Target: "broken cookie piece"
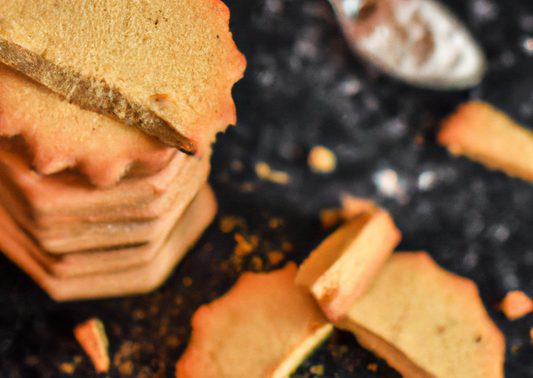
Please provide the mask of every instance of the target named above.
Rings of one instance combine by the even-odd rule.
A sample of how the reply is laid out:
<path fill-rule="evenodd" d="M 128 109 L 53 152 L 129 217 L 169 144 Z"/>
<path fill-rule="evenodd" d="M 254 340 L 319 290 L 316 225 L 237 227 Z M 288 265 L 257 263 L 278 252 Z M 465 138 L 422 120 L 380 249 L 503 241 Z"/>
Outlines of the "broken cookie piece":
<path fill-rule="evenodd" d="M 309 290 L 317 301 L 320 307 L 328 319 L 335 322 L 346 313 L 355 299 L 362 293 L 368 283 L 386 260 L 399 242 L 401 238 L 401 234 L 388 213 L 380 208 L 373 207 L 356 217 L 341 227 L 322 242 L 300 266 L 295 280 L 296 284 Z"/>
<path fill-rule="evenodd" d="M 333 329 L 332 325 L 325 319 L 309 294 L 294 285 L 294 277 L 296 273 L 296 265 L 290 262 L 284 269 L 268 273 L 244 273 L 235 285 L 227 294 L 211 303 L 203 306 L 194 314 L 192 321 L 192 335 L 188 346 L 176 367 L 176 378 L 226 378 L 277 378 L 288 377 L 317 346 L 326 339 Z"/>
<path fill-rule="evenodd" d="M 110 363 L 108 352 L 109 343 L 106 335 L 104 326 L 100 319 L 94 318 L 78 325 L 74 329 L 74 334 L 77 340 L 91 359 L 95 367 L 96 373 L 108 372 Z"/>
<path fill-rule="evenodd" d="M 464 155 L 475 161 L 479 162 L 491 169 L 500 170 L 511 176 L 515 176 L 528 181 L 533 181 L 533 132 L 517 124 L 506 115 L 486 103 L 479 101 L 473 101 L 461 105 L 454 114 L 444 120 L 437 137 L 439 143 L 447 147 L 453 155 Z"/>
<path fill-rule="evenodd" d="M 352 306 L 346 316 L 336 323 L 336 327 L 353 332 L 361 345 L 381 356 L 405 378 L 416 377 L 430 378 L 453 377 L 486 378 L 503 378 L 503 368 L 505 349 L 505 341 L 502 334 L 487 314 L 475 285 L 472 281 L 455 275 L 442 269 L 424 252 L 412 253 L 394 253 L 368 286 L 365 292 Z"/>
<path fill-rule="evenodd" d="M 501 303 L 500 308 L 504 313 L 509 320 L 515 320 L 520 318 L 532 312 L 533 310 L 533 300 L 527 296 L 524 292 L 520 291 L 510 291 L 505 297 Z"/>

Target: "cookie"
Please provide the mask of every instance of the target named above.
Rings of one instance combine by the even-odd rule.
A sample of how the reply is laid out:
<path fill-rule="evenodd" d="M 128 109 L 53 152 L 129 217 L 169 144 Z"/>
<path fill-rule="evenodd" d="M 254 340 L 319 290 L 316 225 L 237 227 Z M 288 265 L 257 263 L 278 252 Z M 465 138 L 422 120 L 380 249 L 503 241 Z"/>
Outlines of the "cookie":
<path fill-rule="evenodd" d="M 294 280 L 297 266 L 291 262 L 283 269 L 268 273 L 244 273 L 230 291 L 220 298 L 198 309 L 192 317 L 192 334 L 186 350 L 176 365 L 176 378 L 222 378 L 226 377 L 239 378 L 278 378 L 287 377 L 298 367 L 302 360 L 316 348 L 331 332 L 333 327 L 323 316 L 310 295 L 296 286 Z"/>
<path fill-rule="evenodd" d="M 296 284 L 309 290 L 328 319 L 335 322 L 346 313 L 355 299 L 362 293 L 368 283 L 386 260 L 399 242 L 401 238 L 401 234 L 388 213 L 380 208 L 373 207 L 352 219 L 335 231 L 320 244 L 301 265 L 296 276 Z"/>
<path fill-rule="evenodd" d="M 0 230 L 0 247 L 2 252 L 29 275 L 55 300 L 63 301 L 121 296 L 145 293 L 153 290 L 163 283 L 186 253 L 190 249 L 213 219 L 217 210 L 216 200 L 210 188 L 206 186 L 201 190 L 196 198 L 189 207 L 183 217 L 170 234 L 166 242 L 150 263 L 139 267 L 119 272 L 61 279 L 51 275 L 34 259 L 32 250 L 39 248 L 11 219 L 0 206 L 0 219 L 3 226 Z"/>
<path fill-rule="evenodd" d="M 443 270 L 424 252 L 412 253 L 396 253 L 391 256 L 343 318 L 335 324 L 339 328 L 353 332 L 362 346 L 373 351 L 384 359 L 405 377 L 439 378 L 443 377 L 502 378 L 505 350 L 505 338 L 488 315 L 482 302 L 475 284 L 471 281 Z"/>

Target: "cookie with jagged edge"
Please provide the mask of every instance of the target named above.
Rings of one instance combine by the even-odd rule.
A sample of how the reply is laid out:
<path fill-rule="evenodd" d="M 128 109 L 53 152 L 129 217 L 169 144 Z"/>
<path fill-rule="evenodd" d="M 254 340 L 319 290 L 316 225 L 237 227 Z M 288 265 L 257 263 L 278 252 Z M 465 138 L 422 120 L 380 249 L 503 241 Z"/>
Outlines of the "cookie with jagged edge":
<path fill-rule="evenodd" d="M 236 47 L 229 29 L 229 9 L 219 0 L 145 0 L 139 1 L 121 0 L 110 2 L 84 2 L 36 0 L 30 1 L 0 0 L 0 61 L 17 69 L 82 108 L 106 115 L 158 138 L 168 145 L 177 147 L 191 154 L 201 154 L 207 139 L 235 122 L 235 109 L 231 94 L 232 85 L 242 77 L 246 61 Z"/>
<path fill-rule="evenodd" d="M 481 101 L 472 101 L 460 105 L 457 110 L 443 121 L 437 135 L 437 139 L 440 144 L 446 146 L 453 155 L 464 155 L 473 160 L 481 163 L 490 169 L 500 170 L 511 176 L 515 176 L 528 181 L 533 181 L 533 132 L 519 125 L 506 115 L 489 104 Z"/>
<path fill-rule="evenodd" d="M 172 148 L 136 129 L 96 113 L 82 109 L 68 102 L 55 93 L 11 68 L 0 63 L 0 136 L 7 137 L 21 135 L 25 140 L 32 160 L 31 167 L 38 173 L 49 175 L 69 169 L 75 169 L 87 176 L 93 185 L 100 187 L 110 187 L 117 184 L 122 177 L 148 176 L 154 174 L 165 167 L 176 153 L 176 149 Z"/>
<path fill-rule="evenodd" d="M 360 344 L 383 358 L 406 378 L 447 378 L 451 377 L 488 378 L 504 378 L 505 338 L 488 315 L 473 281 L 458 276 L 442 269 L 424 252 L 413 253 L 402 252 L 393 254 L 377 273 L 364 292 L 352 305 L 345 317 L 334 324 L 338 327 L 353 332 Z"/>
<path fill-rule="evenodd" d="M 51 253 L 64 253 L 82 250 L 143 243 L 158 235 L 162 228 L 167 230 L 173 219 L 177 218 L 202 185 L 206 182 L 210 167 L 208 156 L 199 159 L 181 154 L 175 156 L 173 160 L 165 169 L 150 177 L 123 180 L 119 185 L 105 190 L 92 187 L 78 175 L 68 172 L 50 176 L 41 176 L 29 170 L 27 160 L 0 148 L 0 191 L 2 195 L 0 199 L 13 218 L 47 250 Z"/>
<path fill-rule="evenodd" d="M 32 251 L 40 248 L 12 220 L 0 205 L 0 218 L 2 225 L 0 229 L 0 249 L 6 256 L 20 267 L 30 276 L 56 301 L 64 301 L 121 296 L 145 293 L 154 290 L 164 282 L 187 252 L 199 238 L 216 214 L 217 208 L 216 200 L 210 187 L 206 184 L 200 191 L 176 225 L 159 251 L 149 263 L 131 269 L 114 272 L 67 278 L 58 278 L 51 275 L 34 259 Z"/>
<path fill-rule="evenodd" d="M 214 301 L 199 308 L 192 317 L 192 333 L 187 347 L 176 366 L 176 378 L 221 378 L 225 377 L 240 378 L 288 378 L 306 357 L 331 334 L 333 327 L 324 317 L 309 294 L 294 284 L 296 265 L 290 262 L 284 269 L 266 273 L 245 272 L 229 292 Z"/>

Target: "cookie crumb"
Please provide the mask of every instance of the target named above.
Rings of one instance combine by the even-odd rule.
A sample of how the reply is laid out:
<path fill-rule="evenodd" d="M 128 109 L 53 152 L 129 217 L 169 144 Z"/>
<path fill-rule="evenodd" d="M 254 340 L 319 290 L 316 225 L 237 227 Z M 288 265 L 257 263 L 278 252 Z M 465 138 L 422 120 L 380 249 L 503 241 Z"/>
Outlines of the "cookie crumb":
<path fill-rule="evenodd" d="M 260 162 L 255 165 L 255 169 L 257 176 L 263 180 L 265 180 L 280 184 L 287 184 L 290 180 L 289 174 L 283 171 L 279 171 L 271 169 L 267 163 L 263 162 Z"/>
<path fill-rule="evenodd" d="M 500 304 L 500 308 L 504 313 L 509 320 L 515 320 L 520 318 L 532 312 L 533 310 L 533 301 L 526 294 L 521 291 L 510 291 L 506 296 Z"/>
<path fill-rule="evenodd" d="M 323 174 L 327 174 L 331 173 L 336 170 L 337 164 L 337 160 L 336 156 L 333 151 L 325 147 L 320 145 L 315 145 L 311 150 L 308 156 L 307 161 L 309 166 L 313 172 Z"/>
<path fill-rule="evenodd" d="M 74 335 L 87 354 L 91 359 L 95 367 L 96 373 L 108 372 L 110 363 L 108 352 L 108 341 L 103 324 L 99 318 L 92 318 L 84 323 L 77 325 L 74 329 Z"/>

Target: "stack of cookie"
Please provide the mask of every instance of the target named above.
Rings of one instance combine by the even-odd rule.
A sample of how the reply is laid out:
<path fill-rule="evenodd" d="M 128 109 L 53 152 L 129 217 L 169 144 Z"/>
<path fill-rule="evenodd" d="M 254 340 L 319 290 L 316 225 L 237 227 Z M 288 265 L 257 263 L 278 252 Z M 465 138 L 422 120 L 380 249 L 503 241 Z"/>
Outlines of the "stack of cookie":
<path fill-rule="evenodd" d="M 116 2 L 106 8 L 106 4 L 78 4 L 62 0 L 54 4 L 44 1 L 24 2 L 0 0 L 0 8 L 5 16 L 0 37 L 0 83 L 0 250 L 23 269 L 55 299 L 60 301 L 126 295 L 150 291 L 162 283 L 211 221 L 216 213 L 216 201 L 207 183 L 210 166 L 211 145 L 217 134 L 236 119 L 230 88 L 242 75 L 246 61 L 236 48 L 228 29 L 229 13 L 219 0 L 195 0 L 191 2 Z M 105 15 L 105 23 L 98 22 L 97 15 Z M 117 27 L 107 28 L 110 21 Z"/>
<path fill-rule="evenodd" d="M 198 159 L 168 147 L 135 129 L 67 103 L 47 89 L 3 65 L 0 69 L 1 106 L 2 112 L 0 149 L 0 215 L 2 226 L 0 230 L 0 245 L 3 252 L 25 270 L 56 300 L 63 300 L 120 295 L 149 291 L 161 283 L 210 222 L 216 211 L 216 202 L 206 183 L 209 170 L 209 152 Z M 121 143 L 130 147 L 124 151 L 110 147 L 106 128 L 112 127 Z M 65 107 L 53 115 L 47 113 L 48 124 L 43 124 L 39 112 L 44 109 L 36 104 L 44 103 L 53 105 L 54 96 L 56 110 Z M 79 136 L 93 135 L 78 139 L 61 137 L 62 130 L 76 130 Z M 97 160 L 91 160 L 93 147 L 101 150 Z M 61 149 L 52 148 L 58 141 L 62 139 Z M 64 169 L 72 166 L 74 155 L 77 169 Z"/>

